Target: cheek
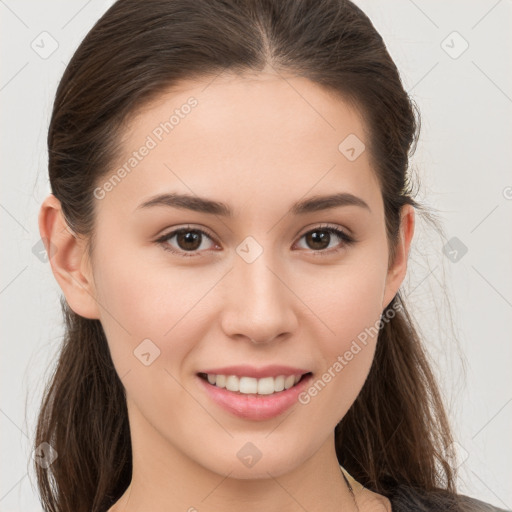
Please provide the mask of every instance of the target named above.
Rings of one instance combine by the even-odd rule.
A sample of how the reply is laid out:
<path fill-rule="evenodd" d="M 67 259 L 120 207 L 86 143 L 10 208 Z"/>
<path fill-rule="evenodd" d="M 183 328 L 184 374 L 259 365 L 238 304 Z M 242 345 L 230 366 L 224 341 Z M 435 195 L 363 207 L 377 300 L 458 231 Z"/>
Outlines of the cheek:
<path fill-rule="evenodd" d="M 118 245 L 112 245 L 118 248 L 97 264 L 95 272 L 96 290 L 101 312 L 101 322 L 106 334 L 114 363 L 120 376 L 129 371 L 141 371 L 144 366 L 140 360 L 140 356 L 149 352 L 143 359 L 155 360 L 150 366 L 166 368 L 173 372 L 172 366 L 177 367 L 192 348 L 190 340 L 200 339 L 198 330 L 203 324 L 194 320 L 201 308 L 201 298 L 206 295 L 218 277 L 199 271 L 193 273 L 178 267 L 149 265 L 136 256 L 121 257 L 122 253 L 130 255 L 130 251 L 121 251 Z"/>
<path fill-rule="evenodd" d="M 355 271 L 343 281 L 343 291 L 339 293 L 336 301 L 334 301 L 332 314 L 336 320 L 335 328 L 344 333 L 344 339 L 357 337 L 362 331 L 378 322 L 381 312 L 381 308 L 385 279 L 384 275 L 378 271 L 376 267 L 364 267 Z"/>
<path fill-rule="evenodd" d="M 116 371 L 124 386 L 130 402 L 156 427 L 163 418 L 171 418 L 176 409 L 183 412 L 188 408 L 193 408 L 193 413 L 200 416 L 201 412 L 195 402 L 188 399 L 180 384 L 189 369 L 184 366 L 189 352 L 193 350 L 196 342 L 205 335 L 198 330 L 205 326 L 193 319 L 198 307 L 194 307 L 211 286 L 208 280 L 195 280 L 186 286 L 180 269 L 143 267 L 140 262 L 131 262 L 128 258 L 121 261 L 112 257 L 102 265 L 98 275 L 100 280 L 99 299 L 103 305 L 101 322 L 107 338 L 111 355 Z M 176 425 L 175 431 L 182 426 Z"/>
<path fill-rule="evenodd" d="M 358 395 L 365 382 L 374 357 L 382 311 L 382 298 L 384 290 L 386 271 L 386 261 L 366 260 L 362 256 L 357 264 L 339 267 L 318 293 L 314 294 L 310 303 L 329 330 L 321 329 L 326 334 L 317 338 L 317 353 L 323 364 L 319 374 L 303 398 L 303 403 L 311 402 L 315 414 L 331 417 L 334 424 L 344 416 Z"/>
<path fill-rule="evenodd" d="M 307 302 L 313 311 L 326 327 L 324 338 L 328 346 L 336 350 L 343 350 L 352 339 L 357 338 L 359 334 L 377 323 L 382 312 L 382 300 L 385 288 L 386 272 L 386 262 L 367 259 L 362 255 L 355 264 L 348 263 L 329 270 L 329 275 L 322 277 L 321 286 L 312 281 L 306 281 L 303 289 Z M 327 347 L 326 352 L 333 354 Z"/>

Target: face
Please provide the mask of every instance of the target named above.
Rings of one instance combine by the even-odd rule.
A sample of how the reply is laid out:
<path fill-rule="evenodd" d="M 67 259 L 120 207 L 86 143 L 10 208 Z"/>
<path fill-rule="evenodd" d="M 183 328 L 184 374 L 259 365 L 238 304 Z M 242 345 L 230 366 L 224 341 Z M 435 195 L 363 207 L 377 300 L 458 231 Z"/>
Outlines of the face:
<path fill-rule="evenodd" d="M 383 202 L 377 178 L 362 144 L 368 139 L 361 118 L 355 109 L 304 78 L 262 74 L 242 77 L 222 75 L 211 82 L 184 82 L 132 117 L 123 135 L 123 154 L 95 191 L 96 237 L 88 282 L 93 300 L 86 312 L 85 299 L 68 300 L 82 315 L 99 318 L 107 336 L 115 368 L 126 390 L 134 452 L 163 466 L 171 457 L 237 478 L 258 478 L 285 473 L 320 451 L 361 390 L 373 360 L 376 345 L 375 326 L 403 280 L 404 266 L 389 269 Z M 228 408 L 219 404 L 198 372 L 242 364 L 258 369 L 271 365 L 284 365 L 310 373 L 289 406 L 280 412 L 272 403 L 277 396 L 265 395 L 272 413 L 265 414 L 259 407 L 242 414 L 239 394 Z M 157 196 L 167 194 L 186 195 L 190 201 L 169 198 L 142 206 Z M 337 195 L 342 200 L 319 203 L 307 209 L 308 200 Z M 246 454 L 261 458 L 252 466 L 241 461 Z"/>

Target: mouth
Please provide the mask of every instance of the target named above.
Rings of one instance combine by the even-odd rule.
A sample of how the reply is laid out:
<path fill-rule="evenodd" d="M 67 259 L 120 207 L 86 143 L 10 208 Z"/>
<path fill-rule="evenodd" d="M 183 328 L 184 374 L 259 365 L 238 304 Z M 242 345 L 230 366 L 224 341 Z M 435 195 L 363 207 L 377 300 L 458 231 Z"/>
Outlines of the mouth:
<path fill-rule="evenodd" d="M 200 372 L 196 374 L 197 380 L 207 397 L 230 414 L 249 421 L 260 421 L 269 420 L 279 416 L 289 409 L 299 403 L 299 397 L 310 384 L 313 378 L 313 372 L 293 374 L 286 376 L 281 374 L 274 377 L 255 378 L 251 377 Z"/>
<path fill-rule="evenodd" d="M 312 375 L 312 371 L 301 374 L 291 375 L 278 375 L 274 377 L 255 378 L 245 376 L 208 374 L 200 371 L 197 375 L 211 386 L 229 391 L 235 394 L 242 395 L 260 396 L 277 395 L 297 386 Z"/>

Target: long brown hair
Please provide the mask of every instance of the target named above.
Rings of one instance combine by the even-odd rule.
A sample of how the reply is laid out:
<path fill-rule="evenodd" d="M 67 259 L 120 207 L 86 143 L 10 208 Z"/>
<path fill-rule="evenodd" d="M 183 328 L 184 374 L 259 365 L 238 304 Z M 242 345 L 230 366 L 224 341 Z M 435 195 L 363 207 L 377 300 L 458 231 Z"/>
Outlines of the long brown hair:
<path fill-rule="evenodd" d="M 369 133 L 367 147 L 382 191 L 391 262 L 398 238 L 401 207 L 407 203 L 422 211 L 422 206 L 414 200 L 408 162 L 418 140 L 420 125 L 419 111 L 403 87 L 398 70 L 369 18 L 353 2 L 343 0 L 121 0 L 113 4 L 86 36 L 69 63 L 58 86 L 48 134 L 49 172 L 52 193 L 59 199 L 69 228 L 90 240 L 89 255 L 93 249 L 95 216 L 93 189 L 110 170 L 121 149 L 119 137 L 125 121 L 136 111 L 183 79 L 215 77 L 220 72 L 257 72 L 269 65 L 278 73 L 285 72 L 303 76 L 357 106 Z M 384 312 L 393 311 L 392 318 L 381 326 L 373 364 L 360 394 L 335 431 L 337 459 L 363 486 L 390 497 L 399 486 L 431 492 L 441 490 L 445 496 L 456 495 L 456 474 L 449 461 L 454 458 L 450 428 L 442 400 L 417 330 L 399 291 Z M 44 395 L 37 426 L 35 446 L 47 441 L 60 455 L 47 469 L 35 464 L 38 487 L 46 512 L 103 512 L 121 496 L 129 484 L 132 469 L 130 433 L 124 389 L 112 363 L 105 334 L 100 321 L 79 316 L 61 299 L 66 332 L 55 370 Z"/>

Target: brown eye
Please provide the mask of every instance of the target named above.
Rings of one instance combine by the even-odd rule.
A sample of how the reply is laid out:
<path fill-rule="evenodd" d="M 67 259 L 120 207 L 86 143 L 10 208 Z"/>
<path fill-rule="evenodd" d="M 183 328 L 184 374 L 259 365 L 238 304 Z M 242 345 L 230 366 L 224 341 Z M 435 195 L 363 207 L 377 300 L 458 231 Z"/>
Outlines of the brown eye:
<path fill-rule="evenodd" d="M 328 246 L 331 238 L 331 234 L 324 230 L 325 231 L 316 230 L 309 233 L 305 235 L 308 244 L 311 248 L 321 250 L 326 249 Z"/>
<path fill-rule="evenodd" d="M 187 231 L 183 231 L 176 234 L 176 241 L 179 247 L 184 250 L 189 251 L 197 250 L 201 244 L 201 239 L 202 235 L 197 232 Z"/>
<path fill-rule="evenodd" d="M 355 239 L 350 236 L 339 228 L 327 226 L 321 226 L 306 233 L 302 236 L 306 241 L 307 248 L 312 249 L 314 253 L 323 254 L 325 253 L 330 254 L 342 249 L 346 246 L 354 243 Z M 335 239 L 341 240 L 341 248 L 338 242 L 338 247 L 334 246 L 329 248 L 330 243 L 337 240 Z"/>
<path fill-rule="evenodd" d="M 210 240 L 213 239 L 204 231 L 199 229 L 189 228 L 181 228 L 164 235 L 156 241 L 161 244 L 164 249 L 173 253 L 186 257 L 199 255 L 205 237 Z M 169 243 L 175 238 L 177 239 L 174 244 Z"/>
<path fill-rule="evenodd" d="M 158 239 L 156 242 L 162 245 L 163 249 L 183 257 L 200 256 L 202 251 L 206 249 L 203 245 L 206 239 L 213 242 L 213 238 L 203 230 L 190 227 L 174 230 Z M 316 255 L 330 255 L 357 241 L 339 228 L 330 226 L 321 226 L 309 231 L 302 236 L 306 241 L 307 248 Z M 330 247 L 332 241 L 336 242 L 338 238 L 338 244 Z M 176 240 L 171 243 L 174 238 Z"/>

